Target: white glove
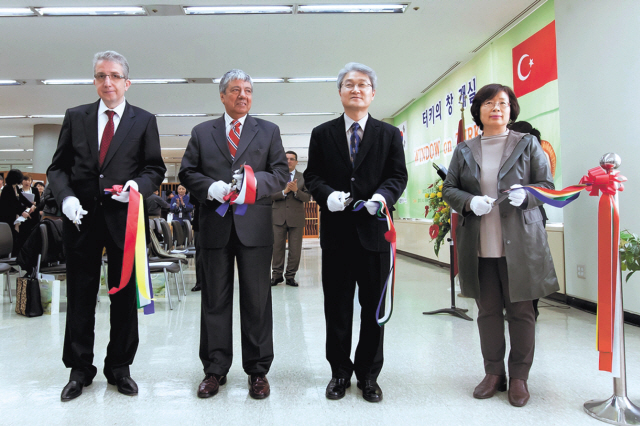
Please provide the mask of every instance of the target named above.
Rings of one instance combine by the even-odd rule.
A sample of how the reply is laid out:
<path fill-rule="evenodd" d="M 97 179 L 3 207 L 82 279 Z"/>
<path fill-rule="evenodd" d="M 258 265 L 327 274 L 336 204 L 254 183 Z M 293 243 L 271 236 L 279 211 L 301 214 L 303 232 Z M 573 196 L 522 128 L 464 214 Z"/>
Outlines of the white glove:
<path fill-rule="evenodd" d="M 129 201 L 130 194 L 127 190 L 130 188 L 128 187 L 132 187 L 137 190 L 138 190 L 138 184 L 134 181 L 132 180 L 128 180 L 122 190 L 119 194 L 116 194 L 112 195 L 112 199 L 124 203 L 128 203 Z"/>
<path fill-rule="evenodd" d="M 327 205 L 328 209 L 332 212 L 343 211 L 346 207 L 345 203 L 346 199 L 350 196 L 350 193 L 347 193 L 339 191 L 334 191 L 328 196 L 327 201 Z"/>
<path fill-rule="evenodd" d="M 511 205 L 518 207 L 522 205 L 524 201 L 527 197 L 526 192 L 522 187 L 522 185 L 518 184 L 514 184 L 511 187 L 510 193 L 509 191 L 508 196 Z"/>
<path fill-rule="evenodd" d="M 495 200 L 495 199 L 485 195 L 483 196 L 475 196 L 471 199 L 470 206 L 471 210 L 473 211 L 475 215 L 480 216 L 487 214 L 492 210 L 492 204 Z"/>
<path fill-rule="evenodd" d="M 241 190 L 244 177 L 244 171 L 240 171 L 240 169 L 237 170 L 233 172 L 233 178 L 236 182 L 235 183 L 235 188 L 239 191 Z"/>
<path fill-rule="evenodd" d="M 64 199 L 62 205 L 62 211 L 68 219 L 78 225 L 81 224 L 81 220 L 84 215 L 88 214 L 88 212 L 82 208 L 82 207 L 77 197 L 69 196 Z"/>
<path fill-rule="evenodd" d="M 386 202 L 385 197 L 378 193 L 374 193 L 373 195 L 364 205 L 371 216 L 372 215 L 376 215 L 380 206 L 379 202 Z"/>
<path fill-rule="evenodd" d="M 211 184 L 208 190 L 208 194 L 207 198 L 210 200 L 216 200 L 220 202 L 220 203 L 224 203 L 224 197 L 231 192 L 231 184 L 227 183 L 223 181 L 219 180 Z"/>

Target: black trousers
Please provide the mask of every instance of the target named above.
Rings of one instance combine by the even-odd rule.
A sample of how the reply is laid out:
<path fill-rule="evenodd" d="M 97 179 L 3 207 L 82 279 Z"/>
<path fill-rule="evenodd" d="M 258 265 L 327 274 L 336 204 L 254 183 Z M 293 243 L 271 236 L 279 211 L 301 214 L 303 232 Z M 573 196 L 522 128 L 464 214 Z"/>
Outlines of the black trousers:
<path fill-rule="evenodd" d="M 382 368 L 383 362 L 383 341 L 384 329 L 377 324 L 376 312 L 390 265 L 389 253 L 372 252 L 362 248 L 354 234 L 356 242 L 340 248 L 322 249 L 322 276 L 326 329 L 326 356 L 332 371 L 332 377 L 343 378 L 350 378 L 354 371 L 358 380 L 376 380 Z M 351 359 L 351 352 L 354 300 L 356 282 L 358 287 L 358 298 L 361 308 L 360 334 L 353 363 Z"/>
<path fill-rule="evenodd" d="M 233 227 L 230 240 L 225 248 L 211 249 L 200 248 L 204 273 L 203 275 L 201 301 L 201 327 L 199 355 L 203 365 L 205 374 L 210 373 L 226 375 L 232 363 L 233 354 L 232 333 L 232 323 L 234 280 L 234 259 L 237 263 L 239 278 L 239 291 L 241 334 L 243 369 L 248 374 L 265 374 L 269 371 L 273 358 L 273 328 L 270 271 L 272 246 L 256 247 L 248 247 L 241 244 Z"/>
<path fill-rule="evenodd" d="M 532 301 L 511 302 L 509 292 L 509 279 L 507 271 L 506 257 L 499 258 L 479 258 L 479 268 L 480 296 L 476 301 L 478 308 L 478 325 L 480 336 L 481 347 L 485 368 L 485 374 L 504 375 L 505 371 L 504 359 L 506 350 L 504 311 L 506 310 L 506 319 L 508 323 L 511 349 L 508 359 L 508 371 L 511 378 L 527 380 L 534 356 L 535 342 L 535 316 Z"/>
<path fill-rule="evenodd" d="M 63 354 L 63 361 L 66 367 L 71 368 L 70 380 L 87 381 L 95 377 L 97 370 L 93 363 L 94 354 L 93 349 L 94 343 L 95 311 L 100 282 L 100 273 L 103 248 L 106 248 L 108 259 L 108 288 L 119 287 L 122 268 L 123 250 L 117 246 L 107 229 L 102 208 L 100 206 L 96 211 L 82 219 L 81 233 L 65 218 L 64 231 L 66 235 L 64 239 L 67 261 L 67 313 Z M 132 278 L 124 289 L 110 296 L 110 338 L 104 363 L 104 373 L 109 377 L 117 378 L 130 375 L 129 367 L 133 362 L 139 342 L 135 277 L 132 273 Z"/>

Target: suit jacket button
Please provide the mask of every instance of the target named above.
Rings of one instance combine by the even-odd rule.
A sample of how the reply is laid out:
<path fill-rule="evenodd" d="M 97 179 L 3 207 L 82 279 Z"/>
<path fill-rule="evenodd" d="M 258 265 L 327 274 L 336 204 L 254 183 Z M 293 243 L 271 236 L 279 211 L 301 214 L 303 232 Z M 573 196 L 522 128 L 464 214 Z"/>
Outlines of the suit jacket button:
<path fill-rule="evenodd" d="M 508 240 L 507 239 L 506 244 L 510 244 L 511 242 L 512 241 Z"/>
<path fill-rule="evenodd" d="M 104 179 L 104 175 L 102 173 L 99 177 L 102 179 L 103 177 Z"/>
<path fill-rule="evenodd" d="M 352 176 L 351 181 L 355 181 L 355 178 L 353 177 Z"/>
<path fill-rule="evenodd" d="M 507 216 L 506 212 L 505 214 L 504 212 L 501 216 L 502 218 L 506 218 Z"/>

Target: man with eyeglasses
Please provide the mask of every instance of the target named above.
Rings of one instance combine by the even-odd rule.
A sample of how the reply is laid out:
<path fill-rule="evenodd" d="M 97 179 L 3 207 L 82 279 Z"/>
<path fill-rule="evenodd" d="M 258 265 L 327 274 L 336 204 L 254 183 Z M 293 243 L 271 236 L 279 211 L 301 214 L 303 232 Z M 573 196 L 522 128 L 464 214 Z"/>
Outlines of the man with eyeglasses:
<path fill-rule="evenodd" d="M 273 330 L 270 273 L 273 238 L 271 194 L 284 188 L 288 179 L 288 168 L 278 126 L 270 122 L 255 118 L 248 114 L 252 105 L 253 83 L 251 77 L 240 69 L 234 69 L 225 73 L 219 84 L 220 99 L 226 110 L 222 117 L 199 124 L 193 130 L 181 164 L 179 179 L 198 200 L 203 200 L 199 206 L 199 243 L 198 250 L 202 251 L 203 276 L 201 302 L 200 356 L 205 375 L 198 387 L 197 397 L 208 398 L 217 394 L 220 387 L 226 383 L 233 356 L 232 320 L 233 316 L 234 266 L 237 261 L 239 288 L 242 358 L 242 366 L 248 377 L 249 395 L 255 399 L 266 399 L 270 393 L 270 386 L 266 376 L 273 361 Z M 255 203 L 245 205 L 238 197 L 233 205 L 227 205 L 230 192 L 241 188 L 250 175 L 243 171 L 243 165 L 250 166 L 253 172 L 253 182 L 245 183 L 255 189 Z"/>
<path fill-rule="evenodd" d="M 351 377 L 354 372 L 364 399 L 370 402 L 380 402 L 384 396 L 377 382 L 383 363 L 383 328 L 377 324 L 376 312 L 390 267 L 390 245 L 384 236 L 388 225 L 375 216 L 382 200 L 391 212 L 407 183 L 407 173 L 400 129 L 371 117 L 368 112 L 375 95 L 377 79 L 375 72 L 369 66 L 351 62 L 339 72 L 337 83 L 344 113 L 341 117 L 323 124 L 313 129 L 310 141 L 308 165 L 304 175 L 308 189 L 320 206 L 320 239 L 322 250 L 322 276 L 326 329 L 326 356 L 331 367 L 332 377 L 326 389 L 326 398 L 333 400 L 341 399 L 351 384 Z M 361 308 L 360 336 L 353 363 L 350 359 L 354 296 L 357 282 L 358 298 Z M 353 211 L 353 204 L 359 200 L 366 201 L 364 210 Z"/>
<path fill-rule="evenodd" d="M 93 359 L 96 299 L 99 289 L 102 254 L 105 247 L 108 258 L 108 285 L 109 289 L 120 286 L 130 186 L 136 189 L 145 197 L 151 195 L 162 182 L 166 169 L 162 159 L 158 130 L 155 115 L 127 103 L 124 95 L 130 86 L 128 61 L 114 50 L 96 53 L 93 60 L 94 85 L 100 98 L 97 102 L 68 109 L 65 114 L 57 148 L 47 172 L 50 188 L 63 213 L 63 236 L 67 262 L 67 311 L 63 358 L 64 365 L 71 369 L 70 378 L 61 395 L 62 401 L 69 401 L 81 395 L 84 387 L 91 384 L 97 372 Z M 121 291 L 110 296 L 110 336 L 103 372 L 109 384 L 117 386 L 118 392 L 127 395 L 137 395 L 138 386 L 130 375 L 129 367 L 133 362 L 139 341 L 135 279 L 133 273 L 128 283 Z M 115 185 L 123 185 L 122 192 L 112 195 L 104 191 Z"/>

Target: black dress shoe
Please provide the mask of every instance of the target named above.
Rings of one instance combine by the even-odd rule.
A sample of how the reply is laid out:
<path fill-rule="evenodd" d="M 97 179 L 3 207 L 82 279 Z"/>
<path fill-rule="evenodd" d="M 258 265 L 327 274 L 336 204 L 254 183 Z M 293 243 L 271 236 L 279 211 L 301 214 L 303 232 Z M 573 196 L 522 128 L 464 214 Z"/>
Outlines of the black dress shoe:
<path fill-rule="evenodd" d="M 341 378 L 337 378 L 333 377 L 329 383 L 326 389 L 326 398 L 333 400 L 339 400 L 345 396 L 346 389 L 350 387 L 351 385 L 350 379 Z"/>
<path fill-rule="evenodd" d="M 383 394 L 381 389 L 375 380 L 366 380 L 364 381 L 357 381 L 357 387 L 363 391 L 363 398 L 369 402 L 380 402 L 383 398 Z"/>
<path fill-rule="evenodd" d="M 129 376 L 124 376 L 117 379 L 108 378 L 107 380 L 110 385 L 116 385 L 118 392 L 129 396 L 133 396 L 138 394 L 138 389 L 137 385 L 133 379 Z"/>
<path fill-rule="evenodd" d="M 194 287 L 190 290 L 193 292 L 200 291 L 202 288 L 200 284 L 196 283 Z"/>
<path fill-rule="evenodd" d="M 226 376 L 222 376 L 214 373 L 208 373 L 200 384 L 198 388 L 197 395 L 200 398 L 208 398 L 213 396 L 217 394 L 220 386 L 226 384 L 227 379 Z"/>
<path fill-rule="evenodd" d="M 83 387 L 88 386 L 92 383 L 92 379 L 86 382 L 71 380 L 67 384 L 63 389 L 61 395 L 61 400 L 64 402 L 69 401 L 76 398 L 82 394 Z"/>
<path fill-rule="evenodd" d="M 286 281 L 286 285 L 296 287 L 298 287 L 299 284 L 292 278 L 288 278 Z"/>
<path fill-rule="evenodd" d="M 274 278 L 272 276 L 271 282 L 271 286 L 275 286 L 279 283 L 284 282 L 284 279 L 281 275 L 280 277 Z"/>

